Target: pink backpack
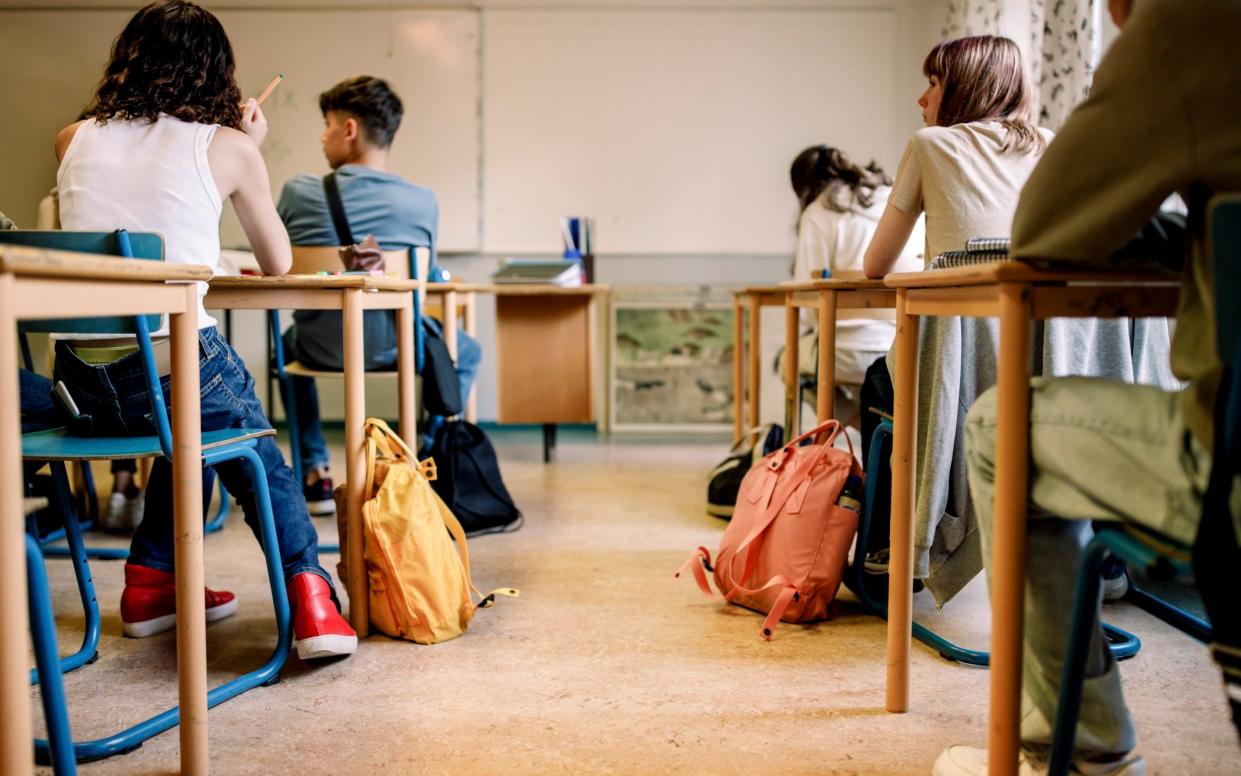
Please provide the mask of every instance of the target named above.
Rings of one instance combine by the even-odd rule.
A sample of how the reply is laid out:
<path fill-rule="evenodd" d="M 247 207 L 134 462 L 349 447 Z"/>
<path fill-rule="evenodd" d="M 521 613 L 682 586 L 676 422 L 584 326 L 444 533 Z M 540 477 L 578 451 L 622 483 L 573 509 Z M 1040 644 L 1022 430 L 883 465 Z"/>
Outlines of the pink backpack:
<path fill-rule="evenodd" d="M 829 605 L 840 585 L 846 560 L 858 523 L 858 511 L 863 473 L 851 451 L 837 450 L 831 445 L 841 430 L 840 423 L 832 419 L 758 461 L 743 478 L 734 514 L 721 542 L 713 570 L 709 550 L 700 546 L 675 575 L 691 570 L 705 595 L 714 598 L 704 572 L 714 570 L 715 583 L 725 600 L 768 615 L 759 634 L 769 641 L 778 622 L 809 622 L 827 618 Z M 822 443 L 798 446 L 802 441 L 825 433 Z M 856 493 L 841 497 L 849 478 Z"/>

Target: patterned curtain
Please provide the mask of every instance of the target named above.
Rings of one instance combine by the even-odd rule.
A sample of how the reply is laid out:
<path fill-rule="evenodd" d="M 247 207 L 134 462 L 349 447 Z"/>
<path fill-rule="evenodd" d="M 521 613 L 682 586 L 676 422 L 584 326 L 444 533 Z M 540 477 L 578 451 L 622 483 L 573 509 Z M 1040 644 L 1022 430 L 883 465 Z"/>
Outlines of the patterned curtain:
<path fill-rule="evenodd" d="M 1088 95 L 1094 71 L 1100 57 L 1101 0 L 1030 0 L 1032 77 L 1038 86 L 1039 108 L 1038 124 L 1057 131 L 1074 107 Z"/>
<path fill-rule="evenodd" d="M 999 34 L 999 25 L 1002 9 L 1000 0 L 949 0 L 945 22 L 942 33 L 942 39 L 951 39 L 973 35 L 990 34 Z"/>

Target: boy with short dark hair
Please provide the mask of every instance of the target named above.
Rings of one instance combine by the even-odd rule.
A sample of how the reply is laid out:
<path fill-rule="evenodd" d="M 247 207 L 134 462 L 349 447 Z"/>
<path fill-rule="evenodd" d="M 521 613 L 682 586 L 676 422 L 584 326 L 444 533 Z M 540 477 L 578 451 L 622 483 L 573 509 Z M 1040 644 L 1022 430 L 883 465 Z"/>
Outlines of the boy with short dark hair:
<path fill-rule="evenodd" d="M 384 249 L 431 248 L 433 277 L 439 204 L 433 192 L 388 171 L 390 146 L 403 118 L 403 103 L 384 80 L 366 75 L 343 80 L 319 96 L 326 127 L 320 138 L 328 164 L 334 170 L 344 212 L 355 241 L 371 234 Z M 304 474 L 304 492 L 312 514 L 333 514 L 332 483 L 328 476 L 329 453 L 320 428 L 318 397 L 313 378 L 293 377 L 301 450 L 291 453 L 300 456 Z M 300 173 L 285 184 L 277 208 L 294 245 L 339 245 L 341 241 L 334 226 L 322 177 Z M 289 356 L 314 369 L 341 370 L 342 366 L 341 314 L 335 311 L 295 311 L 293 327 L 284 336 Z M 365 365 L 368 370 L 391 369 L 396 363 L 397 343 L 394 314 L 389 311 L 367 311 L 364 317 Z M 463 397 L 469 394 L 482 354 L 477 342 L 463 332 L 458 334 L 457 372 Z"/>

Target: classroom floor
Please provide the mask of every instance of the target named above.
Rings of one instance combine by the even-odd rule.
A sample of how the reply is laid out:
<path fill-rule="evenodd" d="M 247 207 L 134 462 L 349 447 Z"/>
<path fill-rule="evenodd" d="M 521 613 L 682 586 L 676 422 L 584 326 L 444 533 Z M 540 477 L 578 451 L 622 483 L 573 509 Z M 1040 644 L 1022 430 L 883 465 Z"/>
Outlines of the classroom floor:
<path fill-rule="evenodd" d="M 716 546 L 724 524 L 704 514 L 705 474 L 722 456 L 726 442 L 678 438 L 598 439 L 592 434 L 562 432 L 556 462 L 543 466 L 537 431 L 493 433 L 507 483 L 527 519 L 520 533 L 476 538 L 470 545 L 478 588 L 515 586 L 522 594 L 479 613 L 465 637 L 430 648 L 374 636 L 351 658 L 311 668 L 291 657 L 279 684 L 250 691 L 210 712 L 211 763 L 218 774 L 928 774 L 935 756 L 950 742 L 984 744 L 988 673 L 951 664 L 917 644 L 913 654 L 912 713 L 897 715 L 884 712 L 884 623 L 845 603 L 836 619 L 811 626 L 781 625 L 771 643 L 757 638 L 758 615 L 704 599 L 692 582 L 671 575 L 697 545 Z M 1128 605 L 1108 606 L 1107 619 L 1142 636 L 1142 653 L 1122 665 L 1128 696 L 1152 775 L 1241 773 L 1241 751 L 1226 716 L 1218 674 L 1203 648 Z M 176 702 L 174 633 L 143 640 L 122 639 L 117 608 L 123 577 L 119 561 L 92 564 L 104 615 L 100 662 L 65 676 L 76 735 L 97 737 Z M 265 660 L 273 644 L 270 602 L 256 543 L 236 511 L 224 531 L 206 539 L 208 583 L 238 593 L 240 614 L 208 627 L 211 682 L 215 684 Z M 918 596 L 917 616 L 970 646 L 986 647 L 987 602 L 980 578 L 938 616 L 925 593 Z M 127 755 L 80 767 L 83 774 L 166 774 L 178 770 L 177 734 L 174 728 Z M 63 652 L 77 648 L 83 627 L 68 562 L 50 561 Z M 315 520 L 327 542 L 335 538 L 334 520 Z M 37 727 L 43 715 L 32 692 Z"/>

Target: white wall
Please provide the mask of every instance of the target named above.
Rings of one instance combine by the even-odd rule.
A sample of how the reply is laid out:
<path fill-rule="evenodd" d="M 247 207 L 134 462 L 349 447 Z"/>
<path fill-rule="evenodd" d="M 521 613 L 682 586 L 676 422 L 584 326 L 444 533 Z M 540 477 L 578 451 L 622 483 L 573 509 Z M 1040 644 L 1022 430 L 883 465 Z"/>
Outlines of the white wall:
<path fill-rule="evenodd" d="M 443 262 L 457 277 L 483 281 L 504 255 L 550 253 L 559 245 L 554 221 L 542 227 L 511 217 L 513 202 L 524 200 L 521 213 L 538 217 L 599 207 L 599 280 L 616 284 L 750 284 L 787 278 L 796 208 L 785 181 L 788 162 L 803 145 L 827 141 L 894 167 L 905 140 L 918 125 L 916 99 L 922 88 L 920 60 L 939 35 L 946 0 L 679 0 L 674 11 L 657 0 L 492 0 L 488 2 L 419 2 L 347 3 L 342 0 L 235 0 L 203 3 L 220 14 L 237 44 L 240 81 L 248 92 L 262 88 L 275 68 L 306 73 L 281 85 L 268 111 L 272 120 L 306 127 L 272 136 L 298 147 L 268 148 L 274 191 L 298 163 L 315 168 L 319 128 L 312 96 L 330 84 L 333 62 L 343 77 L 357 69 L 346 48 L 312 37 L 343 18 L 359 32 L 372 25 L 375 45 L 362 66 L 378 70 L 387 62 L 395 74 L 432 87 L 454 78 L 453 93 L 426 92 L 421 100 L 449 106 L 429 136 L 410 126 L 396 141 L 411 153 L 400 171 L 420 180 L 438 176 L 444 224 L 454 224 Z M 50 139 L 90 98 L 110 41 L 136 3 L 113 0 L 57 0 L 55 13 L 37 12 L 39 3 L 0 0 L 0 104 L 6 107 L 0 122 L 0 208 L 23 225 L 33 225 L 36 202 L 55 181 Z M 515 132 L 538 121 L 544 98 L 521 93 L 532 81 L 588 84 L 604 75 L 608 80 L 578 138 L 604 137 L 614 144 L 630 141 L 631 129 L 614 127 L 617 116 L 640 117 L 648 133 L 643 142 L 666 155 L 644 168 L 615 161 L 577 185 L 577 198 L 545 204 L 552 191 L 516 185 L 541 168 L 554 180 L 569 180 L 581 157 L 562 158 L 540 143 L 550 125 L 516 138 Z M 419 41 L 401 37 L 399 20 L 448 19 L 446 51 L 471 58 L 446 66 L 430 61 L 436 40 L 422 39 L 422 55 L 397 56 Z M 238 313 L 236 344 L 256 369 L 265 348 L 255 314 Z M 703 183 L 700 166 L 668 170 L 671 151 L 697 147 L 721 169 Z M 698 222 L 717 226 L 686 235 L 681 220 L 659 214 L 715 206 L 725 216 Z M 745 112 L 727 98 L 728 78 L 754 78 L 739 90 L 757 114 L 741 135 L 732 124 Z M 485 359 L 480 381 L 480 416 L 495 416 L 493 362 Z M 642 70 L 642 59 L 616 60 L 636 39 L 662 43 L 647 57 L 663 70 Z M 769 34 L 730 56 L 730 35 L 747 20 Z M 797 37 L 786 22 L 793 15 L 807 20 L 807 29 L 821 31 L 823 51 L 806 51 L 820 36 Z M 558 49 L 550 21 L 573 26 L 573 57 Z M 762 193 L 739 219 L 730 196 L 751 186 Z M 612 53 L 617 66 L 605 71 L 598 55 L 580 73 L 575 66 L 593 49 Z M 394 412 L 390 390 L 376 385 L 371 401 L 377 412 Z M 765 390 L 765 417 L 780 417 L 775 377 Z M 649 94 L 677 95 L 676 110 L 662 111 L 646 102 Z M 490 349 L 491 306 L 485 302 L 479 320 L 484 349 Z M 632 206 L 645 190 L 667 198 L 657 208 Z M 326 417 L 341 403 L 336 388 L 328 384 L 323 397 Z M 815 75 L 790 92 L 790 72 L 814 67 Z M 637 80 L 655 75 L 683 84 L 676 91 Z M 773 319 L 766 331 L 778 340 L 780 327 Z M 518 169 L 511 166 L 517 153 L 529 154 Z M 691 48 L 680 55 L 670 49 L 678 42 Z M 609 194 L 594 200 L 591 186 Z M 434 79 L 423 70 L 441 67 Z"/>

